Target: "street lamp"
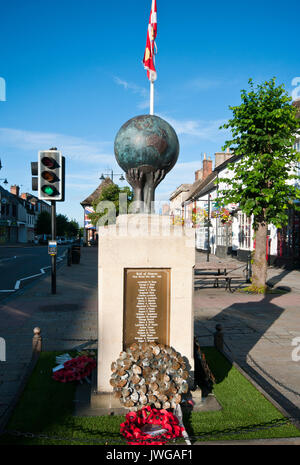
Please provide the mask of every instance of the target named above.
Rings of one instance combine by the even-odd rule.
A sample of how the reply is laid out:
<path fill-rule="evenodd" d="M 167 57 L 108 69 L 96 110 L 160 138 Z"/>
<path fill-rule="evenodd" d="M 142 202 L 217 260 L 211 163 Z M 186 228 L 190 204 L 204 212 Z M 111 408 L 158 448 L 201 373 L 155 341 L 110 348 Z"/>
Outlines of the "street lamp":
<path fill-rule="evenodd" d="M 110 172 L 106 173 L 106 177 L 110 176 L 112 181 L 113 181 L 113 177 L 116 176 L 120 176 L 119 180 L 121 181 L 125 181 L 125 179 L 123 175 L 123 174 L 118 173 L 114 173 L 112 169 L 111 168 Z M 103 173 L 102 173 L 100 178 L 99 179 L 103 181 L 104 179 L 105 181 L 105 177 Z"/>

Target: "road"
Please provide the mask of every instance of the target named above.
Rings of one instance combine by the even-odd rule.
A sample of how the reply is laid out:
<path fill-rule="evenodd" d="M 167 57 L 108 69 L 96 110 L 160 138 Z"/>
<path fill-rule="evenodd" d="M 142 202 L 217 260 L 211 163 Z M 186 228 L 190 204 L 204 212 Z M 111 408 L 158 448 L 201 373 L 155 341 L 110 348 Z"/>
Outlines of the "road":
<path fill-rule="evenodd" d="M 16 292 L 34 279 L 38 278 L 44 274 L 50 271 L 51 262 L 47 246 L 14 246 L 0 247 L 0 300 Z M 60 261 L 59 257 L 62 257 L 68 246 L 58 246 L 58 267 Z"/>

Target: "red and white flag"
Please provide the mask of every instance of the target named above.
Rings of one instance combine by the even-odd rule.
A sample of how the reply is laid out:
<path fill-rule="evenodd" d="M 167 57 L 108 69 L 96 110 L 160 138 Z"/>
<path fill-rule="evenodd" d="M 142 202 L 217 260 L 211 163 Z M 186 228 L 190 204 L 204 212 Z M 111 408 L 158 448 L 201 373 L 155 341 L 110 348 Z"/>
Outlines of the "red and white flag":
<path fill-rule="evenodd" d="M 151 82 L 155 81 L 157 76 L 155 66 L 155 62 L 154 58 L 156 46 L 155 41 L 157 33 L 157 11 L 156 0 L 152 0 L 152 4 L 147 34 L 146 47 L 143 60 L 144 67 L 147 71 L 148 78 Z"/>

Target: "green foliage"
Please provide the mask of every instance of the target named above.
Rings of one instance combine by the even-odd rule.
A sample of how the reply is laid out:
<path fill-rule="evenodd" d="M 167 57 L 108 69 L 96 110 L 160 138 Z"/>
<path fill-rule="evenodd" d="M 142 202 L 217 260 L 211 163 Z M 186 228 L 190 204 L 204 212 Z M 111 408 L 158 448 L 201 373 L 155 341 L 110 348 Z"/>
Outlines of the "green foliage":
<path fill-rule="evenodd" d="M 58 214 L 56 217 L 56 232 L 57 236 L 65 236 L 67 231 L 68 225 L 68 220 L 67 216 L 62 214 Z"/>
<path fill-rule="evenodd" d="M 62 214 L 58 214 L 56 217 L 56 220 L 57 236 L 73 237 L 78 235 L 79 225 L 78 223 L 75 219 L 69 220 L 67 216 Z"/>
<path fill-rule="evenodd" d="M 77 236 L 78 233 L 80 229 L 79 226 L 78 222 L 74 219 L 70 219 L 72 220 L 68 221 L 66 234 L 68 238 L 69 237 L 72 237 Z"/>
<path fill-rule="evenodd" d="M 38 216 L 36 226 L 36 232 L 38 235 L 47 234 L 51 234 L 51 214 L 46 211 L 42 211 Z"/>
<path fill-rule="evenodd" d="M 133 193 L 129 187 L 120 188 L 117 184 L 112 184 L 104 188 L 99 198 L 93 202 L 92 206 L 95 212 L 88 215 L 91 220 L 92 224 L 95 226 L 101 217 L 110 213 L 106 207 L 103 212 L 97 212 L 97 208 L 100 202 L 112 202 L 115 207 L 115 216 L 118 216 L 120 213 L 120 195 L 123 194 L 127 196 L 127 208 L 133 200 Z M 112 220 L 108 220 L 109 223 L 113 222 L 114 217 Z"/>
<path fill-rule="evenodd" d="M 253 294 L 263 294 L 267 293 L 268 289 L 268 287 L 266 286 L 262 286 L 258 287 L 254 285 L 251 285 L 243 289 L 243 292 L 247 292 Z"/>
<path fill-rule="evenodd" d="M 220 128 L 231 129 L 233 138 L 225 143 L 224 149 L 230 147 L 234 154 L 241 157 L 237 162 L 228 164 L 228 168 L 233 171 L 233 179 L 221 178 L 218 182 L 224 182 L 229 186 L 220 191 L 224 203 L 239 203 L 241 210 L 249 216 L 254 215 L 254 228 L 262 221 L 281 227 L 288 222 L 288 209 L 292 207 L 299 209 L 292 201 L 300 198 L 300 190 L 291 182 L 295 179 L 300 177 L 296 175 L 296 167 L 300 159 L 299 154 L 292 148 L 295 141 L 295 135 L 299 133 L 300 123 L 296 118 L 296 108 L 290 104 L 291 99 L 285 91 L 283 85 L 276 87 L 274 78 L 254 88 L 253 79 L 249 80 L 250 91 L 242 90 L 241 95 L 242 103 L 238 106 L 229 106 L 233 113 L 233 118 Z"/>
<path fill-rule="evenodd" d="M 260 294 L 284 294 L 288 292 L 289 291 L 285 289 L 271 288 L 273 287 L 264 286 L 258 287 L 251 285 L 250 286 L 239 289 L 238 292 L 242 293 L 255 294 L 255 295 Z"/>
<path fill-rule="evenodd" d="M 67 216 L 59 213 L 56 217 L 56 230 L 57 236 L 73 237 L 77 235 L 79 228 L 79 224 L 75 219 L 69 220 Z M 39 235 L 43 234 L 47 234 L 47 235 L 51 234 L 51 215 L 47 211 L 43 211 L 38 215 L 36 229 L 36 233 Z"/>

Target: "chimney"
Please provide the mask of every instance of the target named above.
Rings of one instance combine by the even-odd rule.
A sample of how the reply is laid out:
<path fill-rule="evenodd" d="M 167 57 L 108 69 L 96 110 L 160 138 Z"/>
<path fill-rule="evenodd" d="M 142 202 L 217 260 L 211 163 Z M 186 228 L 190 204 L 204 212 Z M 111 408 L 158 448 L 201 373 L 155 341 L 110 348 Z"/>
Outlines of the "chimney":
<path fill-rule="evenodd" d="M 22 193 L 20 196 L 22 199 L 27 200 L 27 193 Z"/>
<path fill-rule="evenodd" d="M 209 157 L 209 159 L 206 159 L 206 155 L 205 158 L 203 160 L 203 180 L 207 178 L 212 172 L 212 161 Z"/>
<path fill-rule="evenodd" d="M 198 169 L 200 170 L 195 171 L 195 181 L 201 180 L 203 177 L 203 169 Z"/>
<path fill-rule="evenodd" d="M 224 162 L 228 160 L 233 155 L 232 151 L 231 153 L 228 147 L 226 150 L 226 152 L 219 152 L 215 153 L 215 168 L 222 164 Z"/>
<path fill-rule="evenodd" d="M 169 215 L 170 209 L 170 207 L 168 203 L 164 204 L 162 206 L 162 215 Z"/>
<path fill-rule="evenodd" d="M 10 187 L 10 193 L 17 196 L 18 197 L 19 197 L 20 189 L 21 188 L 17 185 L 14 185 Z"/>

